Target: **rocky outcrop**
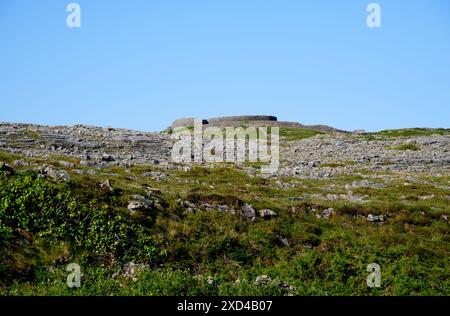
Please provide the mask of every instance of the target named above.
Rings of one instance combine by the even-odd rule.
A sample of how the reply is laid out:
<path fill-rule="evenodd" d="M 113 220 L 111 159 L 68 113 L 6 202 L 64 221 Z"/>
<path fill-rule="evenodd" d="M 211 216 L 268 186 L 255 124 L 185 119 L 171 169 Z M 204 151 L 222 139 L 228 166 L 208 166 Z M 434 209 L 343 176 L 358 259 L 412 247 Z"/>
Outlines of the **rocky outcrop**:
<path fill-rule="evenodd" d="M 188 170 L 193 166 L 189 163 L 177 164 L 172 160 L 171 153 L 173 141 L 168 134 L 136 131 L 124 129 L 106 128 L 85 125 L 65 126 L 43 126 L 39 125 L 3 123 L 0 127 L 0 151 L 21 155 L 10 164 L 19 169 L 26 167 L 32 169 L 37 167 L 30 158 L 37 157 L 49 166 L 55 156 L 54 170 L 40 170 L 42 175 L 65 181 L 71 181 L 66 172 L 78 174 L 95 174 L 106 168 L 117 166 L 125 168 L 135 165 L 149 164 L 157 166 L 159 170 L 148 170 L 142 174 L 150 180 L 163 181 L 168 176 L 163 170 L 177 169 Z M 345 133 L 322 134 L 300 140 L 288 141 L 280 139 L 280 167 L 273 176 L 290 177 L 308 179 L 328 179 L 342 174 L 353 175 L 363 170 L 381 172 L 401 172 L 410 174 L 420 172 L 435 174 L 447 174 L 450 167 L 450 135 L 441 135 L 398 137 L 393 138 L 381 135 L 364 135 Z M 380 188 L 385 187 L 388 176 L 380 177 L 379 181 L 372 180 L 361 180 L 346 184 L 347 194 L 341 193 L 335 196 L 330 195 L 330 200 L 347 199 L 345 200 L 363 201 L 365 197 L 359 197 L 351 192 L 363 187 Z M 246 170 L 252 176 L 257 174 L 257 167 L 239 164 L 239 168 Z M 413 144 L 419 149 L 413 150 L 395 150 L 402 144 Z M 277 185 L 283 188 L 289 188 L 289 184 L 278 178 Z M 2 170 L 11 173 L 12 167 L 2 164 Z M 442 188 L 449 189 L 448 185 L 442 184 Z M 278 123 L 268 118 L 268 123 Z"/>
<path fill-rule="evenodd" d="M 447 172 L 450 165 L 450 135 L 413 136 L 394 139 L 390 138 L 380 137 L 373 139 L 347 134 L 340 134 L 330 135 L 326 134 L 286 143 L 280 156 L 281 167 L 278 171 L 278 175 L 290 176 L 313 179 L 330 178 L 339 174 L 355 174 L 358 170 L 400 172 L 425 172 L 436 173 Z M 384 187 L 383 181 L 377 182 L 364 180 L 347 185 L 345 189 L 353 189 L 361 187 Z M 391 149 L 408 142 L 414 142 L 420 150 L 397 150 Z"/>
<path fill-rule="evenodd" d="M 30 157 L 47 156 L 51 154 L 69 156 L 80 161 L 80 165 L 88 167 L 100 168 L 112 165 L 126 166 L 130 164 L 153 164 L 168 165 L 171 159 L 170 152 L 173 143 L 167 135 L 155 132 L 143 132 L 124 129 L 106 128 L 85 125 L 63 126 L 46 126 L 27 124 L 2 123 L 0 127 L 0 150 L 7 151 L 14 154 L 22 154 Z M 73 168 L 68 164 L 66 167 Z"/>

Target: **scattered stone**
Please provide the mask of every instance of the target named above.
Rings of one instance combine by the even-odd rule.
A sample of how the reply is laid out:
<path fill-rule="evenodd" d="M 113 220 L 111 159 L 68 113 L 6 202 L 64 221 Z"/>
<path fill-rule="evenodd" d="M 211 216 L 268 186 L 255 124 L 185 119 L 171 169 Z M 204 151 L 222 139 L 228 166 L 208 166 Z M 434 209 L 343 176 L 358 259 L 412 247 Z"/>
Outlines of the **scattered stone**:
<path fill-rule="evenodd" d="M 284 188 L 288 188 L 293 187 L 289 184 L 278 180 L 274 183 L 279 187 Z"/>
<path fill-rule="evenodd" d="M 152 197 L 155 196 L 160 196 L 162 195 L 162 191 L 160 189 L 151 187 L 147 187 L 147 194 Z"/>
<path fill-rule="evenodd" d="M 89 169 L 84 173 L 86 174 L 91 175 L 95 175 L 98 173 L 93 169 Z"/>
<path fill-rule="evenodd" d="M 288 240 L 289 239 L 284 238 L 280 236 L 278 236 L 279 241 L 285 246 L 288 247 L 290 246 L 290 244 Z"/>
<path fill-rule="evenodd" d="M 45 177 L 50 178 L 54 180 L 68 182 L 72 181 L 67 171 L 63 170 L 58 170 L 48 165 L 43 165 L 37 169 L 39 175 Z"/>
<path fill-rule="evenodd" d="M 278 286 L 282 291 L 286 293 L 287 296 L 291 296 L 295 295 L 295 288 L 292 286 L 287 282 L 280 282 L 278 285 Z"/>
<path fill-rule="evenodd" d="M 384 222 L 384 216 L 382 215 L 377 215 L 369 214 L 367 217 L 367 221 L 371 222 L 372 223 L 378 223 L 380 224 Z"/>
<path fill-rule="evenodd" d="M 261 286 L 266 287 L 272 280 L 273 279 L 266 275 L 260 275 L 259 277 L 258 275 L 255 281 L 255 284 Z"/>
<path fill-rule="evenodd" d="M 69 168 L 74 168 L 75 166 L 75 164 L 71 162 L 62 160 L 57 162 L 59 163 L 58 164 L 64 167 Z"/>
<path fill-rule="evenodd" d="M 25 161 L 19 160 L 15 160 L 13 163 L 14 166 L 18 167 L 29 166 L 29 163 Z"/>
<path fill-rule="evenodd" d="M 368 197 L 366 196 L 362 197 L 353 195 L 353 192 L 349 191 L 346 195 L 341 195 L 340 197 L 347 200 L 351 202 L 358 203 L 362 203 L 367 201 L 363 200 Z"/>
<path fill-rule="evenodd" d="M 194 213 L 194 209 L 190 207 L 186 209 L 185 209 L 184 213 L 186 214 L 190 214 Z"/>
<path fill-rule="evenodd" d="M 196 208 L 196 205 L 192 203 L 189 201 L 181 201 L 180 199 L 180 205 L 181 207 L 185 207 Z"/>
<path fill-rule="evenodd" d="M 111 185 L 109 179 L 106 179 L 106 180 L 98 186 L 101 188 L 102 188 L 106 189 L 111 192 L 115 191 L 114 190 Z"/>
<path fill-rule="evenodd" d="M 219 205 L 218 208 L 219 211 L 226 212 L 228 212 L 232 209 L 227 205 Z"/>
<path fill-rule="evenodd" d="M 328 208 L 324 210 L 322 214 L 323 218 L 327 219 L 332 215 L 335 213 L 333 208 Z"/>
<path fill-rule="evenodd" d="M 124 276 L 131 279 L 135 282 L 139 281 L 138 280 L 138 275 L 145 270 L 148 269 L 148 266 L 144 264 L 136 264 L 132 262 L 128 262 L 130 263 L 125 264 L 123 268 L 123 272 Z"/>
<path fill-rule="evenodd" d="M 332 208 L 328 208 L 324 210 L 323 210 L 321 214 L 317 214 L 316 212 L 316 217 L 320 219 L 329 219 L 334 213 L 335 215 L 334 209 Z"/>
<path fill-rule="evenodd" d="M 154 171 L 149 171 L 151 172 L 144 172 L 142 175 L 145 177 L 156 178 L 154 179 L 161 180 L 167 178 L 168 175 L 166 173 Z"/>
<path fill-rule="evenodd" d="M 359 181 L 355 181 L 351 183 L 353 184 L 349 184 L 345 186 L 346 189 L 350 189 L 364 187 L 374 187 L 378 188 L 386 186 L 384 184 L 378 183 L 371 181 L 364 179 L 366 180 Z"/>
<path fill-rule="evenodd" d="M 133 215 L 137 212 L 142 212 L 153 211 L 154 209 L 154 204 L 152 201 L 148 200 L 144 197 L 139 195 L 133 195 L 131 201 L 129 202 L 128 209 L 129 210 L 131 215 Z"/>
<path fill-rule="evenodd" d="M 334 202 L 339 200 L 340 199 L 339 195 L 335 194 L 327 194 L 327 199 Z"/>
<path fill-rule="evenodd" d="M 304 199 L 304 197 L 288 197 L 288 200 L 291 201 L 303 201 Z"/>
<path fill-rule="evenodd" d="M 94 167 L 98 164 L 96 162 L 84 160 L 81 160 L 80 162 L 80 166 L 87 167 Z"/>
<path fill-rule="evenodd" d="M 256 278 L 255 283 L 257 286 L 266 287 L 269 285 L 274 285 L 276 286 L 286 294 L 284 295 L 291 296 L 295 295 L 295 288 L 288 283 L 283 281 L 281 283 L 278 279 L 272 280 L 272 278 L 266 275 L 261 275 Z"/>
<path fill-rule="evenodd" d="M 200 207 L 205 210 L 209 212 L 213 211 L 215 208 L 215 206 L 211 204 L 207 203 L 202 203 Z"/>
<path fill-rule="evenodd" d="M 267 218 L 277 217 L 278 215 L 275 211 L 268 209 L 263 209 L 259 211 L 259 213 L 260 217 L 268 219 Z"/>
<path fill-rule="evenodd" d="M 244 218 L 253 222 L 256 220 L 256 213 L 253 207 L 250 205 L 246 203 L 243 207 L 242 210 Z"/>
<path fill-rule="evenodd" d="M 107 162 L 112 162 L 116 160 L 113 158 L 114 157 L 108 154 L 103 154 L 101 158 L 102 161 Z"/>

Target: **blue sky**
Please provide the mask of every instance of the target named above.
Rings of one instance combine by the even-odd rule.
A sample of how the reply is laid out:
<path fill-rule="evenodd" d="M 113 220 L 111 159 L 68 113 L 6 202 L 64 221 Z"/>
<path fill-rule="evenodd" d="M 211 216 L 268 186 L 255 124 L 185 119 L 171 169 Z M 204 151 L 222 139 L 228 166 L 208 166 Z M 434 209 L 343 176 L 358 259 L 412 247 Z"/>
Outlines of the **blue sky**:
<path fill-rule="evenodd" d="M 59 0 L 37 1 L 0 1 L 0 121 L 27 122 L 56 125 L 79 123 L 147 130 L 162 130 L 178 117 L 207 117 L 244 114 L 272 114 L 281 120 L 298 121 L 305 124 L 327 124 L 347 130 L 362 128 L 368 130 L 409 127 L 450 127 L 450 2 L 446 0 L 392 0 L 376 1 L 381 5 L 382 25 L 381 29 L 369 29 L 366 24 L 366 6 L 373 1 L 350 0 L 343 1 L 257 0 L 167 0 L 127 1 L 79 0 L 82 21 L 80 30 L 66 27 L 66 5 L 72 1 Z"/>

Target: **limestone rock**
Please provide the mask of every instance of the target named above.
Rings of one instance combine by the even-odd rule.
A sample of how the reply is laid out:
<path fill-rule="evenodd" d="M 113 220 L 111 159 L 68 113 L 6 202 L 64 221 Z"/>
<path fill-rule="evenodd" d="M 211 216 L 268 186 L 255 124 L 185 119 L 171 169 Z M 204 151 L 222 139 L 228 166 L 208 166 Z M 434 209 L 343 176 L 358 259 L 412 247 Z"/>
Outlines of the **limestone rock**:
<path fill-rule="evenodd" d="M 367 221 L 371 222 L 372 223 L 383 223 L 384 221 L 384 216 L 382 215 L 377 215 L 369 214 L 367 217 Z"/>
<path fill-rule="evenodd" d="M 143 212 L 154 211 L 154 202 L 149 200 L 144 197 L 140 195 L 133 195 L 131 200 L 128 205 L 128 211 L 129 209 L 131 215 L 133 215 L 137 212 Z"/>
<path fill-rule="evenodd" d="M 329 219 L 334 213 L 335 215 L 335 212 L 333 208 L 328 208 L 324 210 L 323 210 L 321 214 L 316 213 L 316 217 L 318 218 L 325 219 Z"/>
<path fill-rule="evenodd" d="M 265 286 L 269 285 L 269 284 L 272 280 L 272 278 L 266 275 L 261 275 L 257 276 L 257 277 L 255 281 L 255 285 L 256 284 L 260 286 Z"/>
<path fill-rule="evenodd" d="M 58 170 L 51 166 L 47 165 L 43 165 L 37 169 L 39 175 L 45 177 L 50 178 L 54 180 L 68 182 L 72 181 L 67 171 L 63 170 Z"/>
<path fill-rule="evenodd" d="M 101 188 L 106 189 L 111 192 L 115 191 L 114 190 L 111 185 L 109 179 L 106 179 L 106 180 L 98 186 Z"/>
<path fill-rule="evenodd" d="M 242 213 L 244 217 L 245 218 L 250 221 L 254 222 L 256 218 L 256 213 L 253 207 L 250 205 L 246 203 L 243 207 L 242 209 Z"/>
<path fill-rule="evenodd" d="M 261 209 L 263 210 L 259 210 L 259 213 L 260 217 L 265 218 L 270 218 L 278 216 L 278 215 L 275 211 L 268 209 Z"/>

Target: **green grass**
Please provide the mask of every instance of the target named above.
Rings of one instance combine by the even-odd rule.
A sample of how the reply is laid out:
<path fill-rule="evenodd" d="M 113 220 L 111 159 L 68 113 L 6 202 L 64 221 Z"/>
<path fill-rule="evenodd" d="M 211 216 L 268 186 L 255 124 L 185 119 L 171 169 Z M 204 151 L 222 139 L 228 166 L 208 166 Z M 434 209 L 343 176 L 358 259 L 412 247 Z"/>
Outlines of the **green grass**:
<path fill-rule="evenodd" d="M 406 129 L 386 130 L 385 130 L 375 133 L 376 134 L 391 137 L 401 137 L 422 136 L 428 136 L 436 134 L 443 135 L 449 135 L 450 133 L 450 129 L 438 128 L 439 129 L 423 128 L 410 128 Z"/>
<path fill-rule="evenodd" d="M 323 133 L 316 130 L 311 129 L 295 128 L 291 128 L 281 127 L 279 131 L 280 131 L 280 137 L 283 138 L 288 141 L 294 141 L 299 140 L 317 135 L 318 134 L 323 134 Z"/>
<path fill-rule="evenodd" d="M 37 140 L 39 138 L 40 134 L 39 132 L 31 130 L 26 130 L 24 134 L 28 137 L 34 140 Z"/>
<path fill-rule="evenodd" d="M 341 161 L 343 162 L 333 163 L 324 163 L 320 164 L 320 167 L 329 167 L 333 168 L 340 167 L 348 165 L 354 165 L 357 163 L 353 161 Z"/>
<path fill-rule="evenodd" d="M 287 295 L 279 286 L 280 282 L 287 282 L 294 287 L 296 295 L 450 295 L 450 227 L 441 217 L 450 214 L 447 190 L 436 186 L 449 186 L 449 176 L 416 176 L 421 182 L 405 186 L 404 174 L 389 173 L 390 181 L 382 188 L 361 187 L 352 190 L 354 195 L 365 196 L 366 203 L 353 203 L 345 200 L 330 201 L 325 198 L 327 194 L 348 194 L 345 185 L 364 178 L 379 183 L 378 173 L 366 172 L 338 176 L 325 180 L 286 178 L 280 180 L 293 185 L 288 188 L 278 187 L 276 180 L 248 176 L 245 171 L 225 164 L 215 168 L 196 167 L 186 172 L 179 170 L 159 170 L 154 166 L 133 166 L 126 170 L 118 166 L 99 170 L 96 175 L 72 175 L 72 183 L 58 183 L 37 177 L 33 173 L 22 171 L 13 176 L 1 175 L 0 180 L 0 295 Z M 253 224 L 238 215 L 214 210 L 189 213 L 179 206 L 178 199 L 198 204 L 207 203 L 214 205 L 227 204 L 237 209 L 244 203 L 250 203 L 257 210 L 269 208 L 277 212 L 279 216 L 266 221 L 258 217 Z M 162 192 L 158 197 L 162 208 L 144 218 L 130 216 L 126 207 L 132 194 L 146 194 L 146 187 L 156 188 Z M 80 263 L 83 275 L 81 289 L 69 289 L 65 283 L 67 276 L 66 265 L 72 262 Z M 367 265 L 373 261 L 381 265 L 382 287 L 377 290 L 366 287 Z M 148 264 L 152 268 L 139 274 L 136 282 L 120 274 L 122 265 L 129 261 Z M 387 219 L 383 225 L 373 225 L 365 219 L 368 214 L 383 214 Z M 311 210 L 322 211 L 332 206 L 336 213 L 327 220 L 317 218 Z M 164 171 L 168 177 L 159 181 L 143 177 L 143 172 Z M 255 284 L 256 277 L 263 274 L 270 276 L 274 281 L 266 287 Z M 102 189 L 97 185 L 107 179 L 111 181 L 114 192 Z M 288 197 L 304 197 L 304 200 L 291 201 Z M 23 241 L 26 234 L 32 235 L 29 241 Z M 211 285 L 205 280 L 210 276 L 214 280 Z M 22 158 L 3 154 L 2 158 Z M 281 237 L 289 242 L 289 246 L 282 244 Z"/>
<path fill-rule="evenodd" d="M 0 150 L 0 161 L 2 161 L 6 163 L 11 164 L 13 163 L 13 161 L 17 160 L 22 157 L 22 156 L 3 151 Z"/>

